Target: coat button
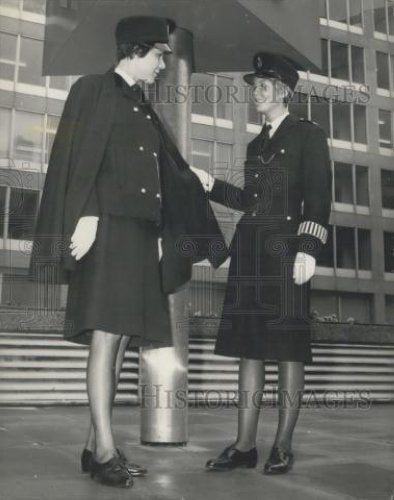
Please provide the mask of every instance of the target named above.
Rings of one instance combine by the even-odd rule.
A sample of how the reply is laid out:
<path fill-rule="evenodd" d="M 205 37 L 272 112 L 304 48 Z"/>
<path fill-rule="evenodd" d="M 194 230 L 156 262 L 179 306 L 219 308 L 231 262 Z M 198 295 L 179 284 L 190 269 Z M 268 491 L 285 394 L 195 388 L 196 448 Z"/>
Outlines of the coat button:
<path fill-rule="evenodd" d="M 145 188 L 141 188 L 141 190 L 140 190 L 142 194 L 146 194 L 146 189 Z"/>
<path fill-rule="evenodd" d="M 285 149 L 281 149 L 280 152 L 282 154 L 286 153 L 285 152 Z"/>
<path fill-rule="evenodd" d="M 143 146 L 139 146 L 139 149 L 140 151 L 144 151 L 144 147 Z"/>
<path fill-rule="evenodd" d="M 292 217 L 291 216 L 287 216 L 286 219 L 287 221 L 291 221 L 292 219 Z"/>
<path fill-rule="evenodd" d="M 138 107 L 134 106 L 133 110 L 134 112 L 138 112 L 139 111 Z"/>
<path fill-rule="evenodd" d="M 157 193 L 156 196 L 157 199 L 160 199 L 161 197 L 160 193 Z"/>
<path fill-rule="evenodd" d="M 257 173 L 253 176 L 256 178 L 260 177 L 259 176 L 259 174 Z"/>
<path fill-rule="evenodd" d="M 150 120 L 151 120 L 151 115 L 147 114 L 149 115 L 146 115 L 146 118 Z"/>
<path fill-rule="evenodd" d="M 258 194 L 256 193 L 255 192 L 253 196 L 255 197 L 253 198 L 256 198 L 258 197 Z"/>

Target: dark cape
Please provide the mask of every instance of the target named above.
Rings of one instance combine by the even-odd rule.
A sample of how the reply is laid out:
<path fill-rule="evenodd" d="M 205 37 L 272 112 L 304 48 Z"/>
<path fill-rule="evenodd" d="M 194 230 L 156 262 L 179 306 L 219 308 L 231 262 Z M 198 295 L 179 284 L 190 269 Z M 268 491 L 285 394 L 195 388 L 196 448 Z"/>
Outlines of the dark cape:
<path fill-rule="evenodd" d="M 114 89 L 115 82 L 113 69 L 102 75 L 91 75 L 80 78 L 73 86 L 67 99 L 52 150 L 37 222 L 31 257 L 30 276 L 35 280 L 56 283 L 68 283 L 72 272 L 75 268 L 75 261 L 69 250 L 70 239 L 94 186 L 111 132 L 118 96 Z M 162 285 L 164 293 L 171 293 L 190 280 L 192 264 L 207 258 L 217 268 L 228 256 L 225 241 L 201 184 L 179 152 L 176 146 L 155 114 L 155 122 L 160 134 L 161 143 L 160 158 L 160 169 L 164 219 L 163 232 L 163 258 L 161 263 Z"/>

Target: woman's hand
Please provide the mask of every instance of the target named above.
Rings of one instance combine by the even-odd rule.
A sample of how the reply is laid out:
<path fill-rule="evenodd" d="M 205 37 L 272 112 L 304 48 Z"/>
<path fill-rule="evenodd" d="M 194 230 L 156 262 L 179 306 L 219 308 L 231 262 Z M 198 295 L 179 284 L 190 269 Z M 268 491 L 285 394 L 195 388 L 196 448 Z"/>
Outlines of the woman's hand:
<path fill-rule="evenodd" d="M 99 218 L 95 216 L 86 216 L 80 218 L 78 222 L 74 232 L 71 238 L 71 245 L 70 243 L 71 254 L 77 261 L 81 259 L 90 249 L 94 242 L 96 238 L 97 229 L 98 223 Z"/>
<path fill-rule="evenodd" d="M 197 167 L 190 166 L 190 168 L 194 174 L 198 177 L 205 191 L 208 192 L 212 190 L 215 179 L 207 172 L 201 169 L 195 168 Z"/>
<path fill-rule="evenodd" d="M 302 285 L 306 283 L 311 279 L 315 272 L 316 264 L 316 259 L 312 256 L 306 253 L 298 252 L 296 255 L 293 270 L 293 279 L 296 285 Z"/>

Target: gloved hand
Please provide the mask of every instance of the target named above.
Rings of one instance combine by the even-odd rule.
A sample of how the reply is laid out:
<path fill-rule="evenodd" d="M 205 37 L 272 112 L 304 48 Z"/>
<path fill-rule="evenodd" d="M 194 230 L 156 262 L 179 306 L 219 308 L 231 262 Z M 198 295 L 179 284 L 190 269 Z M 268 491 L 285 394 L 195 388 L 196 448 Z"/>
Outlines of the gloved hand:
<path fill-rule="evenodd" d="M 213 176 L 212 176 L 207 172 L 201 169 L 195 168 L 197 167 L 190 166 L 190 168 L 194 174 L 198 177 L 205 191 L 208 192 L 212 190 L 215 180 Z"/>
<path fill-rule="evenodd" d="M 96 238 L 97 229 L 98 223 L 99 218 L 95 216 L 86 216 L 80 218 L 78 222 L 74 232 L 71 238 L 71 245 L 70 243 L 71 254 L 77 261 L 81 259 L 89 250 L 93 244 Z"/>
<path fill-rule="evenodd" d="M 293 278 L 296 285 L 302 285 L 306 283 L 311 279 L 315 272 L 316 264 L 316 259 L 312 256 L 306 253 L 298 252 L 296 255 L 293 270 Z"/>

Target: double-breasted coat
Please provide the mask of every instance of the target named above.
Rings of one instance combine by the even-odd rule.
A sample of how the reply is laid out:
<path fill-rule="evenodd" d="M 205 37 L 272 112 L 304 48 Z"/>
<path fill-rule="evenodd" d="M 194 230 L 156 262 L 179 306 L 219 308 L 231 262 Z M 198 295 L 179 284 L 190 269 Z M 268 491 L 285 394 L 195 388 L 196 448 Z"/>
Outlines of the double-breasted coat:
<path fill-rule="evenodd" d="M 303 252 L 316 257 L 322 245 L 326 243 L 331 200 L 331 172 L 327 139 L 324 132 L 317 124 L 288 115 L 262 149 L 262 133 L 248 144 L 244 173 L 244 187 L 238 187 L 230 182 L 216 180 L 210 195 L 211 200 L 244 212 L 236 228 L 230 249 L 231 258 L 222 316 L 219 329 L 215 352 L 222 355 L 255 359 L 266 359 L 307 362 L 311 360 L 309 313 L 310 284 L 296 285 L 293 280 L 293 268 L 296 252 Z"/>
<path fill-rule="evenodd" d="M 163 304 L 163 296 L 174 291 L 190 279 L 192 262 L 207 258 L 217 267 L 226 257 L 225 242 L 199 181 L 182 157 L 138 85 L 130 86 L 111 69 L 105 74 L 82 77 L 72 87 L 64 109 L 52 150 L 38 218 L 31 260 L 31 276 L 38 280 L 48 279 L 70 284 L 67 311 L 66 336 L 73 336 L 82 330 L 96 327 L 112 333 L 123 333 L 155 339 L 149 332 L 150 324 L 155 330 L 159 341 L 168 345 L 168 315 Z M 70 253 L 69 244 L 79 218 L 86 215 L 99 215 L 97 238 L 89 252 L 77 263 Z M 159 236 L 163 239 L 163 255 L 159 265 L 157 241 Z M 101 319 L 98 325 L 95 319 L 98 315 Z"/>

